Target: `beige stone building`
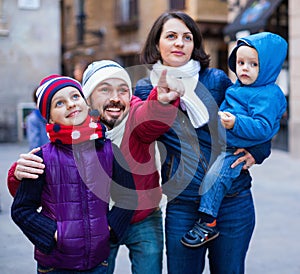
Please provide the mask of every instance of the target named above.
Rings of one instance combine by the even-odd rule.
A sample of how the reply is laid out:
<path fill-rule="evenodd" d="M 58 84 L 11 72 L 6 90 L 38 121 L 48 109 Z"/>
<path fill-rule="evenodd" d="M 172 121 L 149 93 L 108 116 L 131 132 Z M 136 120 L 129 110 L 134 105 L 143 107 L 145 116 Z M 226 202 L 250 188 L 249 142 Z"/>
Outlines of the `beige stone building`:
<path fill-rule="evenodd" d="M 296 49 L 300 39 L 300 31 L 297 27 L 300 17 L 300 7 L 295 0 L 149 0 L 112 0 L 108 1 L 88 0 L 0 0 L 0 100 L 0 141 L 13 140 L 20 126 L 20 122 L 16 114 L 19 103 L 28 102 L 33 87 L 41 77 L 49 73 L 61 73 L 72 76 L 75 63 L 79 60 L 85 60 L 90 61 L 102 59 L 114 59 L 126 67 L 130 67 L 139 64 L 139 54 L 152 23 L 162 12 L 172 9 L 179 9 L 185 11 L 197 21 L 204 37 L 206 50 L 211 56 L 211 66 L 223 69 L 227 72 L 227 58 L 236 38 L 252 31 L 268 30 L 279 33 L 289 41 L 289 55 L 279 80 L 286 93 L 289 103 L 287 115 L 283 121 L 281 133 L 276 137 L 275 144 L 278 148 L 289 150 L 295 157 L 300 157 L 300 145 L 297 141 L 300 135 L 299 125 L 300 121 L 297 108 L 300 104 L 299 93 L 296 88 L 300 86 L 300 81 L 298 75 L 297 64 L 300 60 L 300 55 Z M 254 26 L 248 23 L 242 28 L 237 27 L 233 20 L 238 18 L 246 8 L 268 1 L 272 6 L 261 14 L 263 19 Z M 146 72 L 139 69 L 133 72 L 134 81 Z M 5 99 L 10 104 L 2 104 Z M 224 33 L 224 28 L 230 31 Z M 8 95 L 7 90 L 13 91 Z M 13 83 L 11 76 L 15 76 Z M 18 71 L 17 77 L 14 71 Z M 5 121 L 10 119 L 9 123 Z"/>
<path fill-rule="evenodd" d="M 203 1 L 192 0 L 188 1 L 183 1 L 155 0 L 151 1 L 143 0 L 125 0 L 105 1 L 91 0 L 87 1 L 81 0 L 76 1 L 77 7 L 73 5 L 75 0 L 65 0 L 63 10 L 63 41 L 64 57 L 63 61 L 66 73 L 71 73 L 73 65 L 79 58 L 83 58 L 95 60 L 100 59 L 113 59 L 119 62 L 126 67 L 139 64 L 139 54 L 150 28 L 154 21 L 161 13 L 170 9 L 179 9 L 188 13 L 198 22 L 205 37 L 206 48 L 212 56 L 212 65 L 224 68 L 226 71 L 227 46 L 223 39 L 222 30 L 227 23 L 227 5 L 226 1 L 215 0 Z M 78 31 L 82 33 L 78 37 Z M 80 28 L 80 23 L 84 27 Z M 77 24 L 77 30 L 74 28 Z"/>

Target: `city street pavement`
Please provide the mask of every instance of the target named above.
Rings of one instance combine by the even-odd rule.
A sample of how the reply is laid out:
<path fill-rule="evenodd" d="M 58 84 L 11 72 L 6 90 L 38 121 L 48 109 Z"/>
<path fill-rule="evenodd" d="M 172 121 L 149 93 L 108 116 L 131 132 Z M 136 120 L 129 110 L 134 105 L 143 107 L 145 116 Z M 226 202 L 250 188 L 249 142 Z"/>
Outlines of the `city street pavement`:
<path fill-rule="evenodd" d="M 300 159 L 294 159 L 286 152 L 278 150 L 273 150 L 272 155 L 260 166 L 256 166 L 251 168 L 253 180 L 253 193 L 256 209 L 256 227 L 249 250 L 246 265 L 246 274 L 296 274 L 300 273 L 300 264 L 299 255 L 300 251 L 298 234 L 300 230 L 300 185 L 299 181 L 300 169 Z M 6 186 L 6 181 L 7 171 L 13 161 L 17 159 L 19 154 L 27 151 L 27 143 L 18 144 L 0 143 L 0 202 L 2 211 L 0 213 L 0 274 L 17 274 L 17 273 L 28 274 L 36 273 L 35 269 L 36 265 L 33 257 L 33 249 L 31 244 L 13 222 L 10 217 L 10 207 L 12 200 Z M 128 254 L 126 248 L 121 248 L 118 258 L 115 274 L 131 274 L 128 259 Z M 166 274 L 165 261 L 163 273 Z M 210 272 L 206 269 L 205 274 Z M 162 206 L 164 210 L 164 202 Z"/>

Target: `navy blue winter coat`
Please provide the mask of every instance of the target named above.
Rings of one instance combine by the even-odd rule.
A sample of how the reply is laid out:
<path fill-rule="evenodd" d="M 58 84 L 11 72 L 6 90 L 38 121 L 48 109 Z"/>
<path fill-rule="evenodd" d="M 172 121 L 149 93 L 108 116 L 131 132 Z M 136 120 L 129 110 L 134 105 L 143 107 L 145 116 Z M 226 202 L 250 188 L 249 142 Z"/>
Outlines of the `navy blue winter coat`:
<path fill-rule="evenodd" d="M 233 84 L 225 73 L 219 69 L 209 68 L 199 71 L 199 81 L 195 91 L 206 106 L 209 112 L 209 123 L 195 130 L 192 126 L 187 115 L 184 111 L 178 111 L 177 117 L 170 130 L 158 139 L 166 148 L 161 150 L 162 168 L 161 172 L 162 176 L 163 190 L 169 200 L 175 198 L 186 200 L 199 200 L 199 188 L 205 173 L 213 160 L 220 151 L 218 129 L 218 113 L 219 107 L 224 99 L 225 90 Z M 251 177 L 248 171 L 245 171 L 233 182 L 232 187 L 229 191 L 228 195 L 236 193 L 251 187 Z M 270 153 L 270 141 L 265 144 L 248 149 L 255 159 L 257 163 L 261 163 Z M 135 95 L 145 100 L 152 89 L 152 85 L 149 78 L 145 78 L 138 81 L 135 90 Z"/>

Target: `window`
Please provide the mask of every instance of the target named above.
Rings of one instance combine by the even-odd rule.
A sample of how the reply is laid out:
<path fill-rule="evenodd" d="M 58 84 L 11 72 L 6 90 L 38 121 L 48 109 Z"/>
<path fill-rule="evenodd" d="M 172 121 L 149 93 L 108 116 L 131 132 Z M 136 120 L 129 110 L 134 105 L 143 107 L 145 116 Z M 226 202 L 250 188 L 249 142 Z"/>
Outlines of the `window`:
<path fill-rule="evenodd" d="M 8 30 L 6 21 L 3 14 L 4 14 L 3 7 L 3 2 L 4 1 L 0 0 L 0 37 L 3 36 L 8 36 L 9 34 L 9 30 Z"/>
<path fill-rule="evenodd" d="M 147 66 L 145 65 L 140 65 L 139 54 L 137 53 L 127 53 L 129 54 L 124 54 L 117 56 L 116 61 L 120 64 L 126 69 L 130 76 L 132 83 L 133 91 L 135 87 L 138 80 L 143 79 L 141 78 L 149 77 L 149 70 Z"/>
<path fill-rule="evenodd" d="M 139 62 L 139 55 L 137 54 L 126 54 L 128 55 L 124 55 L 118 56 L 118 62 L 124 67 L 129 67 L 141 64 Z"/>
<path fill-rule="evenodd" d="M 170 0 L 170 9 L 173 10 L 173 9 L 176 10 L 184 10 L 185 8 L 185 0 Z"/>
<path fill-rule="evenodd" d="M 125 31 L 136 30 L 138 27 L 138 1 L 136 0 L 116 0 L 116 11 L 115 16 L 116 28 L 121 31 Z"/>
<path fill-rule="evenodd" d="M 279 6 L 275 10 L 270 17 L 266 26 L 266 31 L 270 31 L 276 33 L 280 35 L 287 40 L 288 40 L 289 36 L 288 35 L 288 23 L 289 19 L 288 12 L 288 0 L 283 0 Z"/>

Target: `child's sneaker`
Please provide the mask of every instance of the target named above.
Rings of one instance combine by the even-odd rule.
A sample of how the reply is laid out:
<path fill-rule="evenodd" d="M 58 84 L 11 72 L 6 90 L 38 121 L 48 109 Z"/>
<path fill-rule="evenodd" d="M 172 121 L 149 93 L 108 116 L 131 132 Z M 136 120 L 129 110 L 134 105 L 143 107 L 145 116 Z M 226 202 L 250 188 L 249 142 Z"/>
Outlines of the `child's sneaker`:
<path fill-rule="evenodd" d="M 197 247 L 201 246 L 209 241 L 210 241 L 216 238 L 219 234 L 217 230 L 215 225 L 211 226 L 208 223 L 202 222 L 200 220 L 195 223 L 194 227 L 183 236 L 181 240 L 182 244 L 189 247 Z"/>

